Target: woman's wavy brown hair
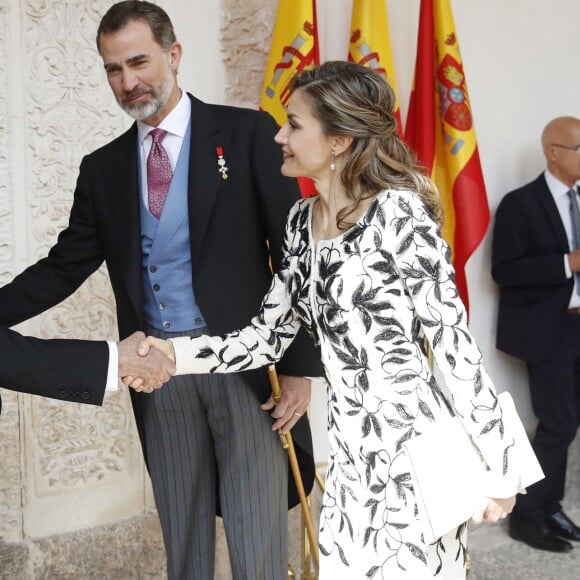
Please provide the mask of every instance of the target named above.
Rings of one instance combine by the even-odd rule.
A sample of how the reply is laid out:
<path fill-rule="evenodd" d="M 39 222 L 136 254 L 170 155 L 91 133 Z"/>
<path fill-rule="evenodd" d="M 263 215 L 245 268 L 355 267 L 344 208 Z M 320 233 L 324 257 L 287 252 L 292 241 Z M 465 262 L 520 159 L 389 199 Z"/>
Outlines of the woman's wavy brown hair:
<path fill-rule="evenodd" d="M 291 91 L 300 90 L 301 94 L 310 105 L 313 116 L 321 123 L 324 134 L 350 137 L 354 140 L 348 150 L 343 154 L 344 160 L 340 174 L 342 184 L 353 203 L 339 212 L 337 222 L 338 229 L 346 229 L 353 224 L 346 219 L 356 212 L 361 202 L 386 189 L 404 189 L 414 191 L 423 201 L 435 221 L 440 224 L 442 220 L 442 210 L 437 189 L 418 164 L 415 156 L 400 139 L 394 115 L 395 99 L 394 93 L 384 78 L 373 70 L 354 63 L 343 61 L 328 61 L 315 68 L 300 73 L 291 81 Z"/>

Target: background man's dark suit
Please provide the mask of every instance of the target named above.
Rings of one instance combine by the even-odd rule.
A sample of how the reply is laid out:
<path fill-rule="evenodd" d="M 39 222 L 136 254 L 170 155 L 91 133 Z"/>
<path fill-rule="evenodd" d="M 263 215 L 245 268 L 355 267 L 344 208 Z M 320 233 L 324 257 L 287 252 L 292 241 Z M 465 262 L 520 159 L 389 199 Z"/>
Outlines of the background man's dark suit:
<path fill-rule="evenodd" d="M 573 278 L 567 278 L 564 265 L 564 256 L 570 252 L 568 238 L 554 199 L 542 174 L 532 182 L 506 195 L 502 200 L 496 212 L 493 237 L 492 274 L 500 289 L 497 336 L 497 348 L 527 362 L 533 411 L 540 422 L 532 445 L 547 478 L 528 489 L 528 495 L 519 496 L 512 518 L 518 515 L 531 520 L 543 521 L 560 512 L 564 490 L 568 446 L 576 435 L 580 414 L 577 363 L 580 352 L 580 315 L 567 313 L 573 286 Z M 564 551 L 565 547 L 557 544 L 554 551 Z M 541 549 L 554 549 L 542 545 L 543 539 L 539 538 Z M 534 535 L 532 543 L 539 539 Z"/>
<path fill-rule="evenodd" d="M 0 368 L 0 387 L 22 392 L 68 401 L 98 405 L 102 404 L 107 378 L 109 352 L 106 342 L 73 340 L 43 340 L 31 337 L 25 337 L 0 325 L 0 351 L 2 355 L 2 364 Z M 2 402 L 0 398 L 0 412 L 2 407 Z"/>
<path fill-rule="evenodd" d="M 205 104 L 190 95 L 192 131 L 189 170 L 189 208 L 192 268 L 195 296 L 211 333 L 224 333 L 244 326 L 257 311 L 271 280 L 268 264 L 267 239 L 274 267 L 279 266 L 286 213 L 299 194 L 296 183 L 280 176 L 281 151 L 271 143 L 277 126 L 266 113 Z M 116 301 L 120 338 L 142 328 L 142 263 L 140 231 L 137 129 L 135 124 L 126 133 L 82 160 L 68 228 L 63 231 L 48 256 L 23 272 L 10 284 L 0 289 L 0 323 L 12 325 L 39 313 L 66 298 L 105 260 L 107 265 Z M 278 368 L 280 373 L 298 376 L 318 376 L 320 367 L 311 343 L 303 336 L 298 338 Z M 300 458 L 308 460 L 304 468 L 305 488 L 312 489 L 314 471 L 309 425 L 304 417 L 293 430 Z M 256 403 L 267 400 L 269 388 L 265 371 L 253 372 L 251 383 L 256 393 Z M 143 416 L 147 412 L 148 396 L 131 392 L 136 420 L 143 441 Z M 222 179 L 217 162 L 216 147 L 221 147 L 228 169 L 228 180 Z M 291 493 L 290 502 L 296 503 L 295 495 Z"/>
<path fill-rule="evenodd" d="M 506 195 L 497 209 L 493 234 L 492 275 L 500 287 L 500 296 L 497 335 L 497 348 L 527 362 L 538 362 L 556 350 L 571 317 L 566 313 L 573 286 L 573 278 L 566 278 L 563 257 L 569 250 L 568 240 L 557 208 L 542 174 L 532 182 Z"/>

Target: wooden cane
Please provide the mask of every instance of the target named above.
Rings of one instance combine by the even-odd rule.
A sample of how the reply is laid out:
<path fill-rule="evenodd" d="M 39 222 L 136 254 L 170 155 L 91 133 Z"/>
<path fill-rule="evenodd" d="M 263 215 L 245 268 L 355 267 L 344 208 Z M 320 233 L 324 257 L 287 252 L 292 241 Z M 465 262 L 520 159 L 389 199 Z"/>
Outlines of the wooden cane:
<path fill-rule="evenodd" d="M 303 516 L 306 527 L 316 571 L 318 574 L 319 566 L 319 558 L 318 543 L 315 535 L 311 516 L 306 496 L 294 446 L 290 431 L 285 434 L 280 430 L 278 432 L 282 445 L 287 451 L 291 468 L 299 497 Z M 267 369 L 274 401 L 278 404 L 282 395 L 277 373 L 274 365 L 269 365 Z"/>

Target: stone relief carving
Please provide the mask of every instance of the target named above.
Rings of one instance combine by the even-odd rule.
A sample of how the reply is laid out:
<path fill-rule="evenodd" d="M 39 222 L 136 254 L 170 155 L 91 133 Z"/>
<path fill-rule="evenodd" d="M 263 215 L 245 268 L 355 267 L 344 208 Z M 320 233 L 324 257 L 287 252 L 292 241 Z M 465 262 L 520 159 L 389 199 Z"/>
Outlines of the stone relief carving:
<path fill-rule="evenodd" d="M 33 249 L 30 262 L 46 255 L 59 233 L 67 224 L 78 168 L 82 157 L 121 132 L 129 123 L 110 94 L 95 45 L 95 35 L 100 17 L 112 3 L 108 0 L 75 1 L 71 0 L 25 0 L 22 12 L 25 48 L 23 58 L 27 180 L 30 201 L 27 226 Z M 31 416 L 25 421 L 34 444 L 32 464 L 28 467 L 34 472 L 34 488 L 37 495 L 52 494 L 76 486 L 86 486 L 127 470 L 128 453 L 140 453 L 138 447 L 130 445 L 132 413 L 126 392 L 108 395 L 103 409 L 34 398 Z M 114 303 L 106 272 L 102 267 L 70 298 L 34 320 L 32 333 L 42 337 L 91 338 L 115 338 L 117 333 Z"/>
<path fill-rule="evenodd" d="M 21 499 L 20 444 L 18 398 L 16 393 L 2 389 L 2 419 L 0 423 L 0 458 L 2 458 L 2 467 L 0 471 L 0 538 L 13 542 L 21 538 L 22 528 Z M 7 60 L 7 47 L 8 7 L 5 0 L 0 0 L 0 285 L 9 280 L 13 265 L 13 204 L 10 165 L 10 138 L 7 94 L 8 93 L 6 64 Z"/>
<path fill-rule="evenodd" d="M 228 102 L 232 104 L 254 108 L 258 108 L 265 69 L 266 68 L 277 7 L 277 2 L 273 0 L 246 0 L 241 2 L 237 0 L 223 0 L 222 4 L 220 32 L 223 60 L 226 70 L 227 83 L 225 91 Z"/>
<path fill-rule="evenodd" d="M 124 471 L 124 464 L 131 442 L 126 407 L 119 401 L 110 401 L 102 408 L 92 409 L 79 405 L 70 405 L 74 411 L 55 401 L 41 399 L 35 408 L 34 428 L 38 435 L 37 439 L 39 462 L 37 469 L 37 494 L 54 493 L 63 488 L 102 482 L 109 474 Z"/>
<path fill-rule="evenodd" d="M 2 462 L 0 473 L 0 538 L 8 542 L 14 542 L 20 539 L 23 525 L 21 509 L 22 501 L 21 493 L 22 485 L 20 459 L 20 441 L 18 395 L 13 392 L 1 389 L 2 403 L 2 419 L 0 423 L 0 455 Z"/>

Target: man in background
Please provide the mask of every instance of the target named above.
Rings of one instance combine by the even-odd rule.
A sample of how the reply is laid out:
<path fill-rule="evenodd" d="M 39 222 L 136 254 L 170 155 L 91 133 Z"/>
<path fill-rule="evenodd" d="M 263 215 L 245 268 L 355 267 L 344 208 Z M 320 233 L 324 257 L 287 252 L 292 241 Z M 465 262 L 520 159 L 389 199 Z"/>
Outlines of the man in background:
<path fill-rule="evenodd" d="M 546 478 L 530 487 L 525 495 L 520 495 L 509 522 L 509 535 L 535 548 L 555 552 L 569 552 L 573 547 L 570 541 L 580 541 L 580 528 L 563 512 L 561 503 L 564 497 L 568 448 L 576 436 L 580 419 L 580 215 L 576 182 L 580 179 L 580 120 L 572 117 L 559 117 L 548 123 L 542 134 L 542 146 L 547 165 L 547 169 L 533 181 L 506 195 L 497 209 L 493 234 L 492 275 L 500 287 L 497 339 L 498 348 L 525 361 L 527 365 L 532 406 L 539 423 L 532 444 Z"/>
<path fill-rule="evenodd" d="M 290 206 L 299 198 L 297 183 L 281 176 L 282 153 L 273 140 L 278 127 L 266 113 L 203 103 L 180 89 L 176 80 L 182 52 L 167 13 L 153 3 L 130 0 L 113 5 L 102 18 L 97 34 L 97 45 L 110 86 L 120 106 L 137 121 L 127 132 L 82 160 L 69 223 L 47 256 L 0 290 L 0 323 L 11 325 L 41 312 L 71 294 L 105 260 L 115 295 L 120 337 L 138 330 L 161 337 L 229 332 L 242 326 L 257 310 L 271 280 L 270 258 L 275 269 L 280 265 L 285 219 Z M 307 467 L 303 480 L 308 493 L 313 483 L 314 469 L 309 428 L 304 414 L 309 402 L 310 384 L 303 376 L 318 376 L 321 370 L 313 346 L 298 338 L 279 366 L 283 397 L 272 413 L 276 422 L 259 408 L 271 392 L 265 372 L 177 377 L 151 396 L 132 391 L 133 407 L 160 518 L 167 555 L 169 579 L 206 580 L 213 578 L 216 508 L 223 516 L 234 579 L 279 580 L 287 576 L 288 463 L 273 427 L 292 428 L 298 454 Z"/>

